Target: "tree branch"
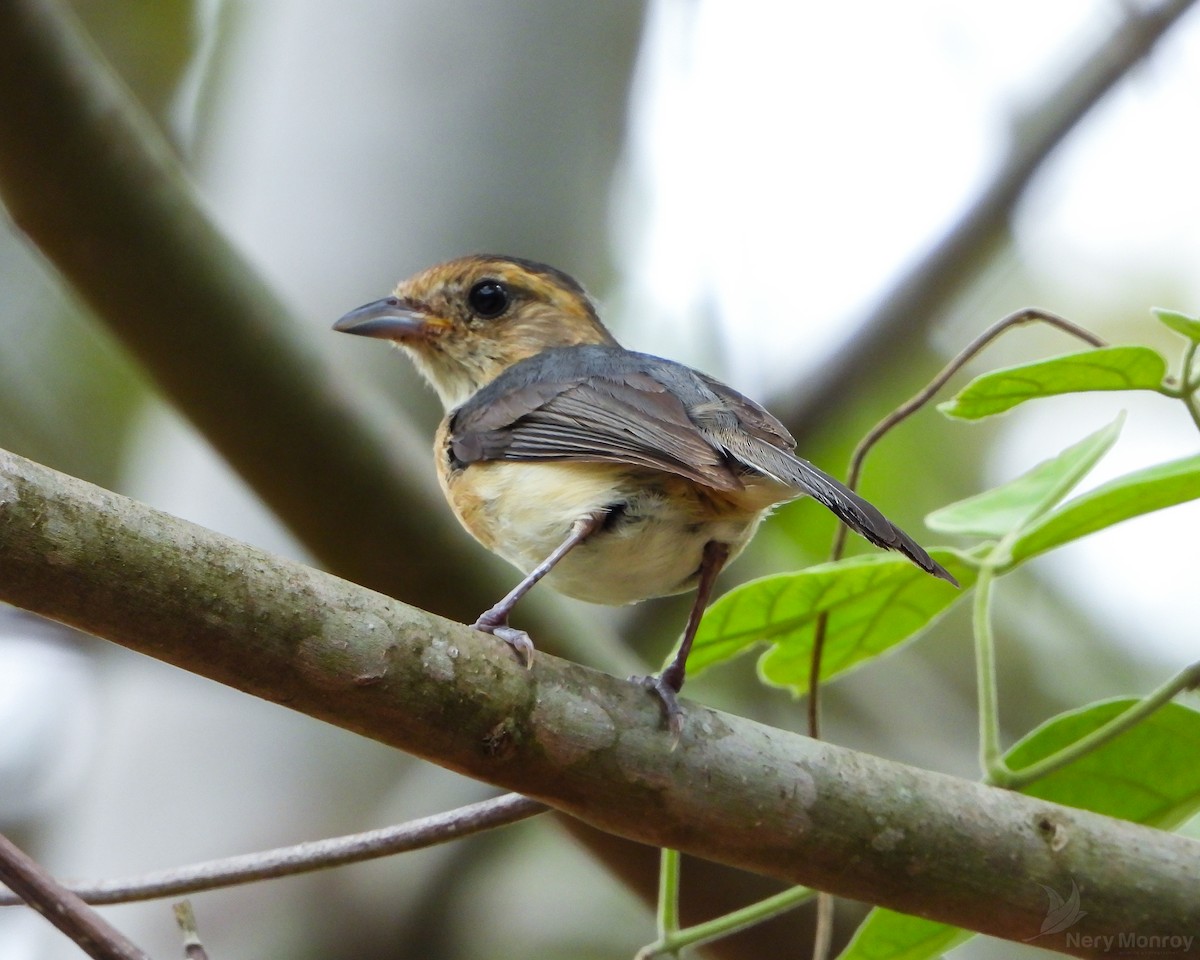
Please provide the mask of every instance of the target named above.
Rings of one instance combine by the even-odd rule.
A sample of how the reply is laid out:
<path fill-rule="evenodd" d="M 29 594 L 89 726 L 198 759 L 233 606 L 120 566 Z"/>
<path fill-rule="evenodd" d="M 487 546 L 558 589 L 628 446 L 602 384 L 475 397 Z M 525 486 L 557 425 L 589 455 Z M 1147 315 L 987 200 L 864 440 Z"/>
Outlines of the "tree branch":
<path fill-rule="evenodd" d="M 0 880 L 95 960 L 149 960 L 148 956 L 77 896 L 60 885 L 40 866 L 5 836 L 0 833 Z"/>
<path fill-rule="evenodd" d="M 737 867 L 1010 939 L 1034 937 L 1046 913 L 1043 888 L 1076 881 L 1086 915 L 1069 930 L 1039 938 L 1039 944 L 1083 956 L 1101 955 L 1093 937 L 1170 934 L 1200 928 L 1200 844 L 1182 837 L 865 755 L 688 704 L 680 746 L 673 750 L 656 702 L 638 686 L 543 654 L 525 671 L 495 639 L 307 567 L 283 560 L 7 453 L 0 453 L 0 598 L 203 675 L 379 740 L 473 777 L 528 795 L 607 831 L 649 844 L 668 846 Z"/>
<path fill-rule="evenodd" d="M 522 820 L 546 811 L 545 805 L 512 793 L 397 825 L 355 834 L 294 844 L 290 846 L 157 871 L 130 878 L 79 883 L 63 883 L 63 887 L 91 905 L 126 903 L 181 895 L 305 873 L 384 857 L 445 843 Z M 11 906 L 24 900 L 0 889 L 0 906 Z"/>

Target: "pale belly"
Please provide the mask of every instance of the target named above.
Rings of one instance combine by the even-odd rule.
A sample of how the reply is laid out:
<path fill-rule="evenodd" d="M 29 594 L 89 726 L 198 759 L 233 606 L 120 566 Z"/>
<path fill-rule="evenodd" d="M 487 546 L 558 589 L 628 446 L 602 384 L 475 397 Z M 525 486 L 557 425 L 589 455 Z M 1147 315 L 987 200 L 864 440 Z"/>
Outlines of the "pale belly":
<path fill-rule="evenodd" d="M 705 490 L 682 478 L 612 465 L 569 463 L 488 463 L 473 464 L 453 480 L 454 497 L 450 499 L 461 522 L 481 543 L 527 574 L 567 538 L 575 522 L 607 507 L 617 506 L 604 526 L 565 556 L 543 581 L 562 594 L 590 602 L 617 605 L 683 592 L 696 587 L 703 549 L 710 540 L 729 545 L 731 559 L 743 550 L 770 505 L 791 498 L 795 492 L 773 484 L 731 494 Z"/>

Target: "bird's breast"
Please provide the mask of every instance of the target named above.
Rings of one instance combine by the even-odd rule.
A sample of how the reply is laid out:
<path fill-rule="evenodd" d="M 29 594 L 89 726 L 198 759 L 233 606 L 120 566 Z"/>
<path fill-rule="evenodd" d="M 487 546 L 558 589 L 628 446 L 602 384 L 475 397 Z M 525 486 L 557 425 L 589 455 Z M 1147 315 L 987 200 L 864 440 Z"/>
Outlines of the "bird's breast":
<path fill-rule="evenodd" d="M 704 545 L 713 540 L 727 544 L 733 557 L 748 543 L 769 504 L 789 497 L 750 488 L 739 492 L 715 491 L 675 475 L 608 463 L 487 461 L 440 471 L 443 489 L 460 522 L 481 543 L 527 574 L 566 539 L 576 521 L 606 509 L 610 513 L 604 526 L 566 556 L 546 578 L 546 583 L 565 595 L 591 602 L 620 605 L 686 591 L 696 586 Z"/>

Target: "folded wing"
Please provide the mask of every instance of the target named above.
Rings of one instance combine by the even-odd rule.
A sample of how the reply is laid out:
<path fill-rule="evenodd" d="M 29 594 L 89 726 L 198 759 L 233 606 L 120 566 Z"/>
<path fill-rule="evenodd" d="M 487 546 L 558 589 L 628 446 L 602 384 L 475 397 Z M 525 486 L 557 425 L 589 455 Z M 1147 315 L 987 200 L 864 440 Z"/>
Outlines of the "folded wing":
<path fill-rule="evenodd" d="M 929 573 L 954 583 L 952 576 L 874 506 L 829 475 L 794 454 L 794 440 L 780 422 L 764 408 L 718 381 L 671 361 L 610 346 L 591 345 L 549 350 L 516 364 L 477 393 L 452 415 L 449 452 L 462 464 L 490 460 L 611 462 L 662 470 L 720 490 L 741 490 L 749 476 L 762 475 L 815 499 L 876 546 L 899 551 Z"/>

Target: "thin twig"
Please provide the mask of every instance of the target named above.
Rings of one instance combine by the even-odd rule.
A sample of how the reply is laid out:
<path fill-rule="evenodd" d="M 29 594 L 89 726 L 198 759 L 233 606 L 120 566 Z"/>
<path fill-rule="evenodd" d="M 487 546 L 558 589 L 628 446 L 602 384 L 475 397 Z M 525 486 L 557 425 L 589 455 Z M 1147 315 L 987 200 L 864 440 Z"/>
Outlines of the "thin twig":
<path fill-rule="evenodd" d="M 1035 322 L 1051 325 L 1097 348 L 1107 346 L 1106 341 L 1080 325 L 1041 308 L 1024 308 L 1006 316 L 984 331 L 959 352 L 924 388 L 882 420 L 865 435 L 856 447 L 851 459 L 847 483 L 854 489 L 860 477 L 862 464 L 868 451 L 891 429 L 918 411 L 960 370 L 994 340 L 1011 328 Z"/>
<path fill-rule="evenodd" d="M 185 900 L 173 905 L 173 910 L 178 925 L 183 935 L 184 954 L 185 960 L 208 960 L 208 956 L 199 935 L 195 917 L 190 901 Z"/>
<path fill-rule="evenodd" d="M 42 867 L 0 833 L 0 879 L 26 903 L 41 914 L 95 960 L 149 960 L 148 956 L 94 911 L 79 897 L 55 881 Z"/>
<path fill-rule="evenodd" d="M 1081 326 L 1041 308 L 1026 308 L 1007 315 L 982 332 L 945 365 L 942 369 L 924 388 L 877 423 L 857 444 L 851 456 L 846 483 L 853 491 L 857 488 L 865 458 L 877 442 L 891 430 L 926 405 L 948 381 L 985 348 L 1009 329 L 1034 322 L 1046 323 L 1082 340 L 1095 348 L 1107 345 L 1104 340 Z M 809 677 L 808 722 L 809 735 L 818 739 L 820 730 L 819 697 L 820 673 L 828 613 L 822 613 L 816 622 Z M 840 559 L 845 549 L 847 527 L 838 524 L 830 553 L 830 560 Z"/>
<path fill-rule="evenodd" d="M 846 482 L 851 489 L 856 489 L 866 455 L 881 438 L 928 403 L 951 378 L 988 345 L 1009 329 L 1032 322 L 1045 322 L 1081 339 L 1095 347 L 1105 346 L 1105 341 L 1084 328 L 1055 314 L 1036 308 L 1027 308 L 1012 313 L 998 321 L 978 336 L 945 365 L 941 371 L 920 391 L 875 425 L 859 442 L 852 454 Z M 820 694 L 820 678 L 829 614 L 824 610 L 815 621 L 808 690 L 807 721 L 809 737 L 820 740 L 821 699 Z M 818 910 L 813 956 L 815 960 L 822 960 L 829 955 L 832 939 L 833 899 L 823 892 L 818 898 Z M 838 523 L 830 553 L 830 560 L 840 559 L 845 549 L 847 527 Z"/>
<path fill-rule="evenodd" d="M 369 860 L 439 844 L 531 817 L 548 809 L 544 804 L 512 793 L 392 827 L 144 874 L 133 878 L 70 885 L 70 889 L 84 902 L 95 904 L 125 903 L 193 893 Z M 20 902 L 17 898 L 0 891 L 0 907 Z"/>

